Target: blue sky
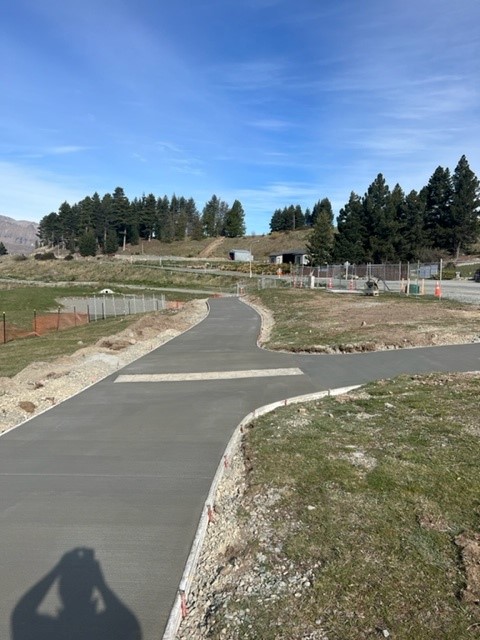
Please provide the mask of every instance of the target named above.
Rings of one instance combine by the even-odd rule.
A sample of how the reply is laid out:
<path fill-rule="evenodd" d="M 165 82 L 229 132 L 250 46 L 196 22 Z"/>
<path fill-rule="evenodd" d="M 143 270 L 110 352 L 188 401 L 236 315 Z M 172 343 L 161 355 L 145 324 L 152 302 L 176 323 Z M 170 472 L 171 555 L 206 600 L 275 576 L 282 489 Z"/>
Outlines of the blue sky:
<path fill-rule="evenodd" d="M 480 175 L 480 0 L 194 0 L 174 2 L 154 0 L 6 0 L 0 12 L 0 214 L 36 222 L 66 200 L 72 204 L 97 191 L 101 196 L 121 185 L 130 198 L 150 193 L 194 197 L 200 210 L 213 193 L 231 204 L 237 198 L 243 203 L 248 233 L 267 233 L 274 209 L 292 204 L 311 206 L 319 199 L 329 197 L 337 214 L 352 190 L 362 195 L 381 171 L 391 188 L 398 182 L 407 192 L 424 186 L 438 165 L 454 169 L 461 155 L 465 153 L 474 172 Z"/>

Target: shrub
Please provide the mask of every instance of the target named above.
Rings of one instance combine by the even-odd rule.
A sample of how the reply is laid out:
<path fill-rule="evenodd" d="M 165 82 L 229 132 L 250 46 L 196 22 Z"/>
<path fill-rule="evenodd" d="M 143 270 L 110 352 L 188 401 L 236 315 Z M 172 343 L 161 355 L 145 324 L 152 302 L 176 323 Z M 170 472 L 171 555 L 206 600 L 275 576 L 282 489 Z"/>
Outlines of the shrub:
<path fill-rule="evenodd" d="M 57 259 L 54 253 L 55 252 L 45 252 L 43 253 L 38 253 L 34 254 L 34 259 L 39 260 L 55 260 Z"/>
<path fill-rule="evenodd" d="M 25 261 L 29 258 L 23 254 L 16 254 L 12 256 L 12 258 L 13 260 L 18 262 L 23 261 Z"/>

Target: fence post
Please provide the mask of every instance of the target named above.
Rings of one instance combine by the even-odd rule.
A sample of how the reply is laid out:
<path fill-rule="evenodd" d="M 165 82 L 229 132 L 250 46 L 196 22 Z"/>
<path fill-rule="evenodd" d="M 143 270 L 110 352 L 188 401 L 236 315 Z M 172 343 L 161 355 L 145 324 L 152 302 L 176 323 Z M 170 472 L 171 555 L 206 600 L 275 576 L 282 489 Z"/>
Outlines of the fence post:
<path fill-rule="evenodd" d="M 3 342 L 5 345 L 6 341 L 6 314 L 7 313 L 3 312 Z"/>
<path fill-rule="evenodd" d="M 60 307 L 59 305 L 57 312 L 57 331 L 59 331 L 60 325 Z"/>
<path fill-rule="evenodd" d="M 76 306 L 73 307 L 74 315 L 74 325 L 76 328 L 77 324 L 76 309 Z"/>
<path fill-rule="evenodd" d="M 87 316 L 88 322 L 89 324 L 91 320 L 90 315 L 90 306 L 87 302 Z"/>
<path fill-rule="evenodd" d="M 37 318 L 36 309 L 34 309 L 33 314 L 33 318 L 34 330 L 35 336 L 37 333 Z"/>

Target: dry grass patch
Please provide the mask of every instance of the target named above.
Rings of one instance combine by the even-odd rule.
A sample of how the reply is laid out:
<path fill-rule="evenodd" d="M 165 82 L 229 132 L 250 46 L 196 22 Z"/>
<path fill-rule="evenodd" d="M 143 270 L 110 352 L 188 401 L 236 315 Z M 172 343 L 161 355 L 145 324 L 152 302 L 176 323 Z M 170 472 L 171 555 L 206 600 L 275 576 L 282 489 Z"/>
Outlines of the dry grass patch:
<path fill-rule="evenodd" d="M 417 299 L 385 294 L 373 299 L 357 295 L 337 295 L 321 291 L 289 290 L 274 289 L 259 292 L 253 301 L 269 309 L 275 323 L 266 346 L 273 349 L 318 352 L 347 352 L 471 342 L 480 340 L 479 311 L 477 307 L 451 301 L 422 298 Z"/>

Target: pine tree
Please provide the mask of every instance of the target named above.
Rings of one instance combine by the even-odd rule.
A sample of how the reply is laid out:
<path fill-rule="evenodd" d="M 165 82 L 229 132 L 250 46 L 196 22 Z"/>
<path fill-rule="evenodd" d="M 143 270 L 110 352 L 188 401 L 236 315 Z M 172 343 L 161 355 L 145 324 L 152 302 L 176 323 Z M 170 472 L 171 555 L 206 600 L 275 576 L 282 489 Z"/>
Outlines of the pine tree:
<path fill-rule="evenodd" d="M 323 207 L 318 213 L 314 226 L 307 243 L 307 249 L 311 266 L 318 266 L 331 262 L 334 240 L 333 213 L 328 207 Z"/>
<path fill-rule="evenodd" d="M 187 233 L 190 238 L 194 240 L 201 240 L 203 237 L 203 230 L 201 221 L 199 213 L 196 206 L 195 200 L 191 197 L 186 203 L 185 208 L 187 215 L 188 225 L 187 229 Z"/>
<path fill-rule="evenodd" d="M 310 221 L 310 226 L 314 226 L 319 215 L 325 210 L 332 214 L 332 206 L 328 198 L 324 198 L 324 199 L 317 201 L 313 207 L 312 212 L 309 219 Z"/>
<path fill-rule="evenodd" d="M 245 219 L 243 207 L 239 201 L 235 200 L 231 208 L 226 213 L 224 221 L 224 235 L 231 238 L 236 237 L 240 237 L 245 235 Z"/>
<path fill-rule="evenodd" d="M 447 249 L 451 248 L 451 213 L 450 209 L 453 195 L 453 187 L 449 168 L 445 169 L 439 166 L 431 177 L 426 187 L 425 228 L 429 242 L 432 247 L 443 249 Z"/>
<path fill-rule="evenodd" d="M 162 198 L 159 198 L 157 202 L 158 236 L 160 241 L 168 243 L 172 242 L 174 238 L 174 229 L 173 222 L 170 210 L 170 204 L 169 199 L 166 195 Z"/>
<path fill-rule="evenodd" d="M 63 242 L 65 248 L 74 252 L 79 230 L 79 212 L 78 207 L 73 207 L 66 201 L 60 205 L 58 213 L 58 218 L 61 231 L 62 242 Z"/>
<path fill-rule="evenodd" d="M 91 230 L 87 230 L 84 234 L 80 236 L 78 244 L 79 250 L 80 255 L 84 257 L 91 256 L 95 256 L 97 249 L 97 243 L 95 233 Z"/>
<path fill-rule="evenodd" d="M 422 260 L 427 259 L 428 243 L 424 225 L 425 209 L 425 191 L 419 192 L 413 190 L 406 195 L 403 203 L 400 208 L 398 217 L 400 242 L 398 248 L 398 259 L 403 261 Z"/>
<path fill-rule="evenodd" d="M 273 232 L 283 231 L 282 224 L 282 210 L 277 208 L 274 212 L 270 221 L 270 231 Z"/>
<path fill-rule="evenodd" d="M 89 229 L 92 229 L 94 226 L 93 203 L 91 196 L 87 196 L 78 203 L 79 211 L 79 230 L 85 232 Z"/>
<path fill-rule="evenodd" d="M 107 231 L 106 236 L 104 251 L 107 255 L 113 255 L 118 251 L 119 247 L 118 236 L 116 231 L 112 228 Z"/>
<path fill-rule="evenodd" d="M 99 194 L 96 191 L 91 198 L 92 213 L 93 219 L 93 226 L 97 239 L 98 244 L 103 248 L 105 243 L 107 224 L 105 209 Z"/>
<path fill-rule="evenodd" d="M 214 237 L 221 234 L 223 227 L 223 220 L 222 216 L 223 210 L 222 204 L 218 197 L 214 194 L 210 200 L 205 205 L 202 214 L 202 223 L 205 235 L 208 237 Z"/>
<path fill-rule="evenodd" d="M 274 213 L 270 222 L 270 228 L 272 232 L 277 231 L 286 231 L 300 229 L 304 228 L 306 223 L 305 216 L 300 205 L 290 205 L 281 209 L 277 209 Z"/>
<path fill-rule="evenodd" d="M 157 227 L 157 201 L 155 195 L 151 194 L 142 197 L 139 221 L 139 229 L 140 235 L 143 239 L 150 240 L 154 237 Z"/>
<path fill-rule="evenodd" d="M 365 261 L 367 240 L 363 217 L 363 207 L 361 197 L 352 191 L 348 203 L 340 210 L 337 222 L 337 232 L 334 239 L 333 258 L 335 262 L 342 263 L 347 261 L 353 264 L 358 264 Z"/>
<path fill-rule="evenodd" d="M 395 224 L 393 211 L 390 206 L 390 191 L 382 174 L 378 174 L 373 183 L 369 186 L 366 194 L 363 200 L 363 207 L 364 221 L 366 232 L 366 260 L 370 262 L 381 263 L 387 260 L 391 260 L 395 253 L 393 236 L 395 232 Z"/>
<path fill-rule="evenodd" d="M 42 244 L 49 246 L 54 246 L 60 243 L 62 236 L 62 231 L 59 218 L 57 213 L 51 211 L 51 213 L 43 217 L 40 221 L 37 234 Z"/>
<path fill-rule="evenodd" d="M 450 210 L 451 214 L 451 249 L 458 260 L 461 250 L 468 250 L 470 244 L 476 241 L 479 233 L 480 192 L 479 181 L 471 169 L 464 154 L 459 161 L 452 177 L 453 191 Z"/>
<path fill-rule="evenodd" d="M 8 251 L 3 242 L 0 242 L 0 256 L 3 256 L 8 254 Z"/>

